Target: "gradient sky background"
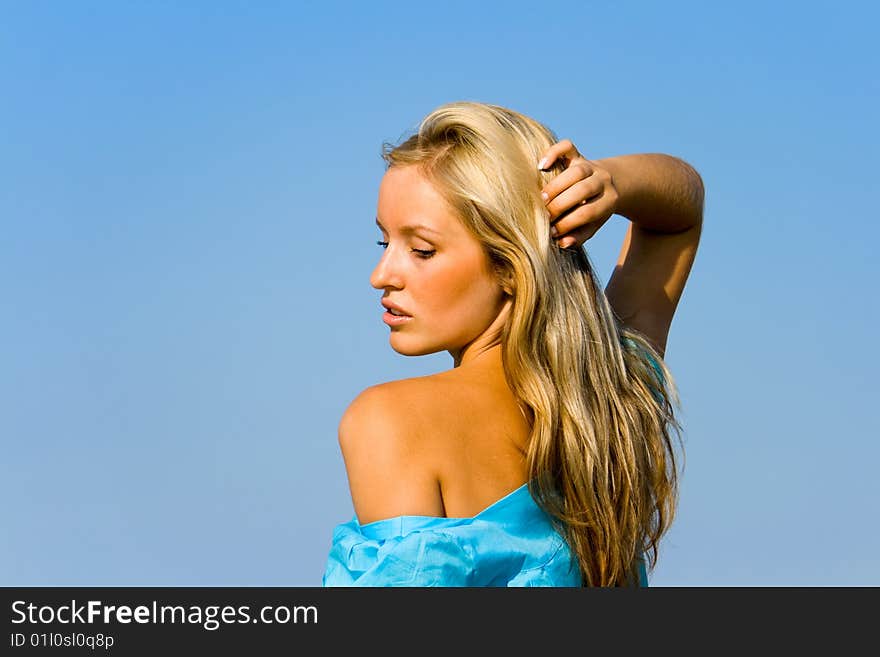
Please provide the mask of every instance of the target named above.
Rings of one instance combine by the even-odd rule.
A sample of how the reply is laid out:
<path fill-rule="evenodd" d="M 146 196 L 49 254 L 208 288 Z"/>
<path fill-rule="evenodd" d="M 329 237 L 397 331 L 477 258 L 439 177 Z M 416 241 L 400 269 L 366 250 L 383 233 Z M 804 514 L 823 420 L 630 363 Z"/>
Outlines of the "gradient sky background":
<path fill-rule="evenodd" d="M 686 459 L 676 524 L 665 539 L 651 585 L 880 585 L 877 297 L 878 58 L 875 9 L 864 3 L 666 2 L 341 3 L 337 2 L 0 2 L 0 363 L 0 582 L 4 585 L 99 585 L 319 586 L 333 527 L 353 514 L 336 432 L 340 415 L 357 392 L 374 383 L 449 369 L 448 353 L 409 359 L 392 352 L 369 275 L 381 252 L 374 220 L 383 141 L 400 141 L 434 107 L 456 99 L 497 103 L 534 116 L 593 159 L 634 152 L 663 152 L 686 159 L 702 174 L 707 191 L 702 244 L 670 332 L 666 358 L 680 388 Z M 628 222 L 615 215 L 587 245 L 589 256 L 607 284 Z"/>

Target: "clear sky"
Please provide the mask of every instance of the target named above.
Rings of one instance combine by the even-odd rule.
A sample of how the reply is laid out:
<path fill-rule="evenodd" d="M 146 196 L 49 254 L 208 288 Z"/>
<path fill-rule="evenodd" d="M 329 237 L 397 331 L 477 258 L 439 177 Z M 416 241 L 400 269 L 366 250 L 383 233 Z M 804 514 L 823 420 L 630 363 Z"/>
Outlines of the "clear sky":
<path fill-rule="evenodd" d="M 877 256 L 878 12 L 870 3 L 542 2 L 83 2 L 0 2 L 0 441 L 0 582 L 4 585 L 99 585 L 318 586 L 334 526 L 353 514 L 336 432 L 341 413 L 356 394 L 374 383 L 449 369 L 448 353 L 408 359 L 393 352 L 369 275 L 381 252 L 374 221 L 383 141 L 397 142 L 437 105 L 456 100 L 490 101 L 527 113 L 574 142 L 590 160 L 633 152 L 662 152 L 686 159 L 701 173 L 707 190 L 702 244 L 669 335 L 666 358 L 680 388 L 686 457 L 678 516 L 663 543 L 651 585 L 880 585 Z M 615 215 L 586 246 L 604 283 L 612 271 L 628 221 Z"/>

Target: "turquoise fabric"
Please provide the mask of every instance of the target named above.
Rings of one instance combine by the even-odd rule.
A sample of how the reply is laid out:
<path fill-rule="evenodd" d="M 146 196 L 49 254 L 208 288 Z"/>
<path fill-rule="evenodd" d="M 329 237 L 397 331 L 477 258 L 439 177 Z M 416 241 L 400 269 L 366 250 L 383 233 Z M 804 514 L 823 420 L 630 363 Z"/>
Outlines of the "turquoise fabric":
<path fill-rule="evenodd" d="M 322 582 L 325 587 L 342 586 L 411 586 L 418 587 L 441 586 L 483 587 L 488 586 L 528 587 L 533 586 L 578 587 L 581 583 L 577 562 L 564 540 L 552 527 L 549 516 L 535 503 L 526 483 L 471 518 L 451 518 L 424 516 L 400 516 L 360 525 L 356 517 L 336 527 Z M 644 562 L 639 560 L 640 585 L 648 586 Z"/>
<path fill-rule="evenodd" d="M 656 374 L 657 382 L 661 387 L 665 385 L 665 378 L 662 369 L 657 361 L 650 353 L 646 351 L 636 342 L 630 338 L 623 338 L 623 342 L 629 345 L 636 347 L 642 351 Z M 649 386 L 651 389 L 653 395 L 657 401 L 662 403 L 663 398 L 659 389 L 653 386 Z"/>

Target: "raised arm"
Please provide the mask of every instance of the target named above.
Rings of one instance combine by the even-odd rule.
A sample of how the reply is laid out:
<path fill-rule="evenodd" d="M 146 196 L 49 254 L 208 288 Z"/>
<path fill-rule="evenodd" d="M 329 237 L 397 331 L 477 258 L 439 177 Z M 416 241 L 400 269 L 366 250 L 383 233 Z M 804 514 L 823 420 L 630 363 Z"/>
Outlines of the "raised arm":
<path fill-rule="evenodd" d="M 630 220 L 617 264 L 605 290 L 609 302 L 622 323 L 641 332 L 664 354 L 670 326 L 697 252 L 702 226 L 704 189 L 701 177 L 692 166 L 680 159 L 665 154 L 632 154 L 596 160 L 595 163 L 610 172 L 618 197 L 614 212 Z"/>

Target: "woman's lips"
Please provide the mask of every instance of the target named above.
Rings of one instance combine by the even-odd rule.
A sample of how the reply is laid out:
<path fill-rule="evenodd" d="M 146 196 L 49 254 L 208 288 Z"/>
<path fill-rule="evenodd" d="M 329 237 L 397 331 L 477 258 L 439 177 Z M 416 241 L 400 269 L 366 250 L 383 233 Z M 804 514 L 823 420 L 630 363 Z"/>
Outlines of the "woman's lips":
<path fill-rule="evenodd" d="M 403 324 L 410 320 L 411 318 L 401 307 L 387 298 L 383 298 L 381 301 L 381 305 L 385 308 L 385 312 L 383 315 L 383 321 L 390 326 L 398 326 Z"/>
<path fill-rule="evenodd" d="M 390 326 L 398 326 L 404 324 L 412 319 L 412 317 L 407 315 L 393 315 L 390 311 L 386 311 L 383 315 L 383 321 Z"/>

